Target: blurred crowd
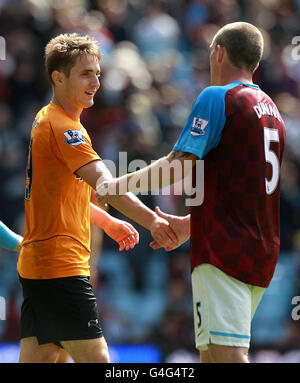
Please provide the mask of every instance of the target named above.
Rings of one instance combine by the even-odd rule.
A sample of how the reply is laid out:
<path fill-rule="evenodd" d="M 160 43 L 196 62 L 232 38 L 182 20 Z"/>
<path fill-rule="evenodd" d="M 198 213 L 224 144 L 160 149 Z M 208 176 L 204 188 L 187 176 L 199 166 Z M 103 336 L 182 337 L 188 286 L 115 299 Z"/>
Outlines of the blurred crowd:
<path fill-rule="evenodd" d="M 300 52 L 293 38 L 300 35 L 300 0 L 222 0 L 218 1 L 194 0 L 0 0 L 0 35 L 4 38 L 0 42 L 5 49 L 5 58 L 0 61 L 0 219 L 14 230 L 22 234 L 24 217 L 24 185 L 29 135 L 34 116 L 40 108 L 50 101 L 51 91 L 44 67 L 44 47 L 50 39 L 60 33 L 77 32 L 94 36 L 99 43 L 101 51 L 101 87 L 95 98 L 95 106 L 82 114 L 82 122 L 90 134 L 94 148 L 104 160 L 113 161 L 119 170 L 119 152 L 127 152 L 127 164 L 137 158 L 149 163 L 170 151 L 177 139 L 198 93 L 209 84 L 209 44 L 218 28 L 229 22 L 246 21 L 253 23 L 262 30 L 265 41 L 265 54 L 253 80 L 276 102 L 286 124 L 287 142 L 281 177 L 282 192 L 281 215 L 281 251 L 295 267 L 296 273 L 292 295 L 300 295 L 298 264 L 300 245 L 300 94 Z M 117 245 L 104 235 L 103 244 L 96 249 L 98 281 L 95 287 L 107 343 L 154 343 L 160 347 L 164 361 L 175 361 L 177 355 L 188 361 L 198 357 L 194 350 L 193 322 L 188 243 L 174 252 L 152 251 L 149 245 L 151 237 L 144 229 L 134 224 L 140 232 L 141 244 L 126 254 L 118 254 Z M 16 260 L 12 253 L 0 251 L 0 295 L 7 298 L 7 320 L 0 323 L 0 341 L 18 341 L 18 317 L 21 298 L 15 266 Z M 289 307 L 284 314 L 284 326 L 283 337 L 274 339 L 273 346 L 277 348 L 300 348 L 299 323 L 292 320 Z M 142 195 L 141 200 L 153 209 L 157 204 L 166 212 L 182 215 L 188 212 L 183 197 Z M 112 208 L 110 214 L 123 218 Z M 264 344 L 257 339 L 257 346 Z"/>

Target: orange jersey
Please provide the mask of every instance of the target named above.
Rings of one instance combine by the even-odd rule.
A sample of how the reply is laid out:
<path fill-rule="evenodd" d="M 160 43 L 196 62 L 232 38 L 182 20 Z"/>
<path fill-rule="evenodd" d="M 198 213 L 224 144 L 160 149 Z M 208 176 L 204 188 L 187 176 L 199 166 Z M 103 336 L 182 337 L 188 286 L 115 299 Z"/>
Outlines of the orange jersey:
<path fill-rule="evenodd" d="M 26 174 L 25 199 L 25 234 L 17 266 L 18 273 L 24 278 L 35 279 L 46 279 L 82 275 L 90 275 L 89 267 L 90 245 L 90 207 L 91 187 L 75 174 L 76 170 L 92 161 L 101 159 L 93 149 L 89 136 L 79 120 L 71 117 L 60 107 L 51 102 L 39 111 L 32 127 Z"/>

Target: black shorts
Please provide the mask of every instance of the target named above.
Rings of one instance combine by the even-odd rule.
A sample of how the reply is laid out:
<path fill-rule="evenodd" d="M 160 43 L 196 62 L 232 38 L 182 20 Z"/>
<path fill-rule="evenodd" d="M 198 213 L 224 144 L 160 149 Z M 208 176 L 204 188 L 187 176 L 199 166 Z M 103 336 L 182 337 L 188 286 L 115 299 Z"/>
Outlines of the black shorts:
<path fill-rule="evenodd" d="M 33 336 L 37 337 L 39 344 L 54 343 L 61 346 L 60 341 L 91 339 L 102 337 L 102 330 L 100 326 L 96 299 L 94 294 L 88 277 L 83 276 L 70 277 L 40 280 L 19 278 L 22 286 L 24 299 L 21 310 L 20 333 L 20 339 Z"/>

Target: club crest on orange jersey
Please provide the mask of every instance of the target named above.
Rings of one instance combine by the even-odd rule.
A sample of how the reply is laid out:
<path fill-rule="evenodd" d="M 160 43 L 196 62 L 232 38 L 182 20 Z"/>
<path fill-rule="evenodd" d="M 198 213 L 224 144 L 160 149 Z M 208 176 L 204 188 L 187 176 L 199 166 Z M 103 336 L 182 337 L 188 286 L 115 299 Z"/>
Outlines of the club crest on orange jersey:
<path fill-rule="evenodd" d="M 40 117 L 36 117 L 32 125 L 32 129 L 36 129 L 39 125 L 40 121 Z"/>
<path fill-rule="evenodd" d="M 70 130 L 70 129 L 63 133 L 64 135 L 67 139 L 65 142 L 67 145 L 77 146 L 83 143 L 85 143 L 85 140 L 83 136 L 83 131 L 79 130 Z"/>

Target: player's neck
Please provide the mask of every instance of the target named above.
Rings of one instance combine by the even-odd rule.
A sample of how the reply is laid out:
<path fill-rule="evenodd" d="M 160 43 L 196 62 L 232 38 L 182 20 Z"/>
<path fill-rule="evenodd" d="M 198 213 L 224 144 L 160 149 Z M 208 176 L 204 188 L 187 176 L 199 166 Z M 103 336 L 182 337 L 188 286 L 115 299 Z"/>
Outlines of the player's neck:
<path fill-rule="evenodd" d="M 60 107 L 70 116 L 75 119 L 79 119 L 82 112 L 82 108 L 79 108 L 75 106 L 70 102 L 68 100 L 61 97 L 56 94 L 53 94 L 52 98 L 52 102 Z"/>
<path fill-rule="evenodd" d="M 224 70 L 221 70 L 216 77 L 213 85 L 217 85 L 221 86 L 234 82 L 240 82 L 248 84 L 253 84 L 252 75 L 252 74 L 247 72 L 244 70 L 237 70 L 230 68 L 224 68 Z"/>

